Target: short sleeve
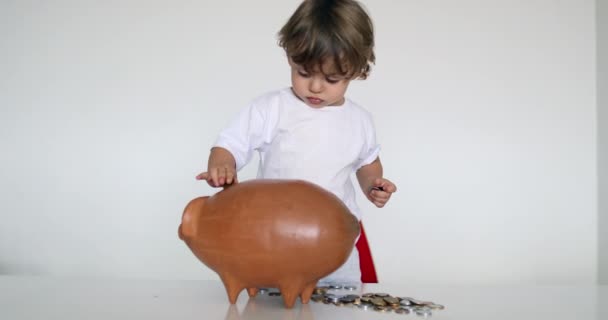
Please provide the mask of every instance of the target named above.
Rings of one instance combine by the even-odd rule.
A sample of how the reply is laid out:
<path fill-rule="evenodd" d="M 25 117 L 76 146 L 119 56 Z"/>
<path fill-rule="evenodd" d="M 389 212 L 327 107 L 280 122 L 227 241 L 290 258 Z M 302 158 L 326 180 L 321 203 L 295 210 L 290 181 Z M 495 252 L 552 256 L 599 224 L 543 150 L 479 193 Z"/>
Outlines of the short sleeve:
<path fill-rule="evenodd" d="M 379 155 L 381 147 L 376 140 L 376 135 L 375 128 L 372 116 L 366 112 L 364 117 L 362 126 L 363 128 L 362 134 L 364 143 L 363 143 L 360 154 L 359 153 L 358 161 L 355 166 L 355 171 L 366 165 L 371 163 L 377 159 Z"/>
<path fill-rule="evenodd" d="M 251 159 L 255 150 L 260 148 L 264 143 L 267 135 L 265 131 L 267 129 L 265 116 L 259 105 L 254 102 L 240 112 L 235 119 L 232 120 L 226 128 L 221 131 L 214 145 L 216 147 L 221 147 L 228 150 L 235 158 L 237 171 L 246 165 Z"/>

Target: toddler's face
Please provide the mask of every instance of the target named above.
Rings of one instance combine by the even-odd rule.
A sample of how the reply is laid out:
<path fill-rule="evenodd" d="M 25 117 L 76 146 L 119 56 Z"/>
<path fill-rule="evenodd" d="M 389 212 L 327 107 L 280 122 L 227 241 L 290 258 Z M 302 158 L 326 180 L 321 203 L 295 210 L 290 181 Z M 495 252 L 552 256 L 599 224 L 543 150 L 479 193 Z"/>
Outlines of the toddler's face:
<path fill-rule="evenodd" d="M 295 95 L 307 105 L 313 108 L 321 108 L 329 106 L 341 106 L 344 102 L 344 95 L 351 80 L 336 73 L 326 72 L 330 70 L 334 70 L 333 64 L 327 63 L 321 67 L 326 73 L 321 72 L 321 70 L 315 70 L 311 72 L 306 72 L 302 66 L 296 64 L 289 58 L 289 62 L 291 69 L 291 73 L 292 87 Z"/>

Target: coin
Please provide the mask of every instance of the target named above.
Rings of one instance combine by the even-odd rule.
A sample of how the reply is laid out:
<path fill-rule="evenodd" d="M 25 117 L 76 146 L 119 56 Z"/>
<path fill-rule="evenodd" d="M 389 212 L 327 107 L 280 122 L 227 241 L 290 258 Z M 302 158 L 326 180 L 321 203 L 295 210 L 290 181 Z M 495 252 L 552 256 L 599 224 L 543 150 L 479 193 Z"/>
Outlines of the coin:
<path fill-rule="evenodd" d="M 315 294 L 325 294 L 329 289 L 329 287 L 316 287 L 313 292 Z"/>
<path fill-rule="evenodd" d="M 429 301 L 423 301 L 415 299 L 410 299 L 410 300 L 413 304 L 418 305 L 419 305 L 423 306 L 428 305 L 433 303 Z"/>
<path fill-rule="evenodd" d="M 432 314 L 432 313 L 431 309 L 427 307 L 422 307 L 424 308 L 417 308 L 415 311 L 417 315 L 422 316 L 431 316 Z"/>
<path fill-rule="evenodd" d="M 269 289 L 267 288 L 258 288 L 258 293 L 262 295 L 267 294 L 269 291 Z"/>
<path fill-rule="evenodd" d="M 311 300 L 315 302 L 321 302 L 324 298 L 324 296 L 319 294 L 314 294 L 311 296 Z"/>
<path fill-rule="evenodd" d="M 328 293 L 328 291 L 334 288 L 339 288 L 346 289 L 350 287 L 338 284 L 333 284 L 328 287 L 316 287 L 310 301 L 317 302 L 322 302 L 325 304 L 332 304 L 339 307 L 348 307 L 346 306 L 356 307 L 363 310 L 373 310 L 384 313 L 394 311 L 399 314 L 407 314 L 414 313 L 420 316 L 429 317 L 432 315 L 432 310 L 443 310 L 446 306 L 429 301 L 420 300 L 409 297 L 394 297 L 386 293 L 364 293 L 360 296 L 356 294 L 350 294 L 346 295 L 334 293 Z M 271 296 L 280 296 L 281 294 L 277 289 L 259 288 L 259 292 L 263 295 L 266 291 Z"/>
<path fill-rule="evenodd" d="M 346 285 L 348 286 L 344 286 L 344 289 L 349 291 L 353 291 L 357 289 L 357 286 L 356 286 Z"/>
<path fill-rule="evenodd" d="M 407 299 L 403 299 L 400 301 L 400 305 L 404 306 L 408 306 L 412 305 L 411 301 Z"/>
<path fill-rule="evenodd" d="M 268 295 L 271 296 L 280 296 L 281 294 L 281 293 L 276 291 L 274 292 L 269 292 Z"/>
<path fill-rule="evenodd" d="M 372 308 L 373 308 L 373 306 L 369 304 L 365 304 L 363 303 L 357 306 L 359 307 L 359 308 L 363 310 L 368 310 Z"/>
<path fill-rule="evenodd" d="M 356 298 L 349 296 L 344 296 L 339 299 L 339 301 L 346 304 L 353 303 L 354 303 Z"/>
<path fill-rule="evenodd" d="M 371 301 L 373 305 L 378 306 L 385 306 L 388 304 L 381 298 L 373 298 Z"/>
<path fill-rule="evenodd" d="M 339 284 L 331 284 L 329 287 L 329 288 L 334 290 L 338 290 L 343 288 L 343 286 Z"/>
<path fill-rule="evenodd" d="M 389 296 L 390 297 L 386 297 L 383 299 L 387 304 L 394 305 L 399 305 L 399 300 L 396 298 Z"/>
<path fill-rule="evenodd" d="M 395 312 L 399 314 L 409 314 L 410 312 L 410 310 L 406 308 L 400 308 L 402 307 L 395 309 Z"/>
<path fill-rule="evenodd" d="M 444 308 L 446 307 L 440 304 L 437 304 L 433 303 L 429 305 L 428 305 L 431 309 L 440 310 L 446 309 Z"/>
<path fill-rule="evenodd" d="M 382 312 L 389 312 L 391 309 L 385 306 L 380 306 L 376 305 L 374 308 L 375 311 Z"/>

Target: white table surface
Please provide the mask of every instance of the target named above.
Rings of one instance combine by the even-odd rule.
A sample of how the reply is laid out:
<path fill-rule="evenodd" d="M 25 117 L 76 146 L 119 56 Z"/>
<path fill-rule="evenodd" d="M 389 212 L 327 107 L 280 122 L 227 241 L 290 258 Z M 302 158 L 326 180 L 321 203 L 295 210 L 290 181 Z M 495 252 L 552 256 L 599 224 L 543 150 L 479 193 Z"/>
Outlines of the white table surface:
<path fill-rule="evenodd" d="M 424 319 L 414 314 L 405 315 L 362 310 L 310 302 L 307 306 L 297 302 L 293 309 L 284 309 L 281 297 L 259 296 L 250 300 L 243 290 L 236 305 L 230 305 L 221 281 L 177 281 L 89 278 L 71 278 L 24 276 L 0 276 L 0 320 L 93 319 L 169 319 L 190 320 L 217 319 L 224 320 L 259 319 L 300 319 L 304 320 L 323 319 Z M 608 286 L 480 286 L 428 287 L 397 284 L 363 285 L 360 292 L 383 292 L 396 296 L 406 296 L 421 300 L 429 300 L 446 306 L 446 310 L 434 311 L 430 319 L 497 320 L 505 319 L 512 320 L 524 319 L 579 320 L 593 319 L 608 320 Z"/>

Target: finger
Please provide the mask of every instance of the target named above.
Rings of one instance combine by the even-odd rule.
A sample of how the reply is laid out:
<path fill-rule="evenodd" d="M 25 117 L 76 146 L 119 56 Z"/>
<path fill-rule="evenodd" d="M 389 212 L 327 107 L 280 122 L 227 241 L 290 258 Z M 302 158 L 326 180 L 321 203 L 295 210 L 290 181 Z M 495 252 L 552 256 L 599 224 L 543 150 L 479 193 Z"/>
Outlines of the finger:
<path fill-rule="evenodd" d="M 390 180 L 381 178 L 377 178 L 374 182 L 375 182 L 377 187 L 378 187 L 384 191 L 391 193 L 396 192 L 396 186 Z"/>
<path fill-rule="evenodd" d="M 218 181 L 220 186 L 225 184 L 226 182 L 226 173 L 227 169 L 226 167 L 222 167 L 218 169 Z"/>
<path fill-rule="evenodd" d="M 384 191 L 391 193 L 393 193 L 397 191 L 397 189 L 396 185 L 391 182 L 387 180 L 386 181 L 386 185 L 383 187 Z"/>
<path fill-rule="evenodd" d="M 216 175 L 216 177 L 214 181 L 214 187 L 221 187 L 226 185 L 227 183 L 227 171 L 229 171 L 230 170 L 225 167 L 220 167 L 215 169 Z"/>
<path fill-rule="evenodd" d="M 375 201 L 371 202 L 375 205 L 377 206 L 375 207 L 382 208 L 385 204 L 385 202 L 378 201 Z"/>
<path fill-rule="evenodd" d="M 370 197 L 370 201 L 376 205 L 378 207 L 383 207 L 390 199 L 391 194 L 390 193 L 382 192 L 376 192 L 376 194 L 375 194 Z"/>
<path fill-rule="evenodd" d="M 376 200 L 387 200 L 389 199 L 391 194 L 388 192 L 377 190 L 373 190 L 371 194 L 372 198 L 373 198 Z"/>
<path fill-rule="evenodd" d="M 235 181 L 236 179 L 235 172 L 232 170 L 227 170 L 226 177 L 226 184 L 232 184 L 232 183 L 237 181 Z"/>
<path fill-rule="evenodd" d="M 197 180 L 207 180 L 209 176 L 208 172 L 205 172 L 198 174 L 196 177 Z"/>
<path fill-rule="evenodd" d="M 371 190 L 371 191 L 375 191 L 375 190 L 379 191 L 383 191 L 385 190 L 381 187 L 375 186 L 376 187 L 372 187 Z"/>
<path fill-rule="evenodd" d="M 211 182 L 213 187 L 218 187 L 219 185 L 219 172 L 218 168 L 212 168 L 214 169 L 210 170 Z"/>
<path fill-rule="evenodd" d="M 378 188 L 382 188 L 383 186 L 383 179 L 381 178 L 376 178 L 373 182 L 373 186 Z"/>

